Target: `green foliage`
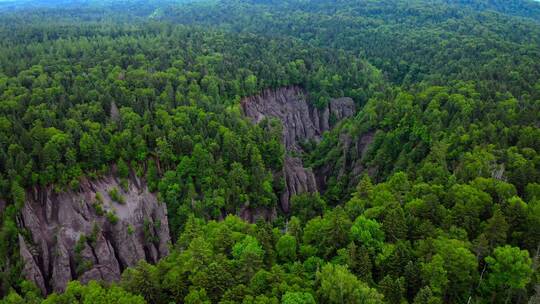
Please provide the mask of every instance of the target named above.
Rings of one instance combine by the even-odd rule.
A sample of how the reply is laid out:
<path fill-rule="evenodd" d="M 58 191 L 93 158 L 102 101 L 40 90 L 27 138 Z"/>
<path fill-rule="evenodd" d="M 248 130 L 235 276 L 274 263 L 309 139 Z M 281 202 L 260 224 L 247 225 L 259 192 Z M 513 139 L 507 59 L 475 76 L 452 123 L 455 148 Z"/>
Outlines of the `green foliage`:
<path fill-rule="evenodd" d="M 278 257 L 284 262 L 292 262 L 296 260 L 297 249 L 297 245 L 296 238 L 290 235 L 285 235 L 281 236 L 276 244 L 276 250 L 278 254 Z"/>
<path fill-rule="evenodd" d="M 135 304 L 144 304 L 145 302 L 143 298 L 129 293 L 118 287 L 104 288 L 94 281 L 91 282 L 87 285 L 83 286 L 79 282 L 75 281 L 69 283 L 64 293 L 60 294 L 53 294 L 41 303 L 45 304 L 76 303 L 97 303 L 95 304 L 103 303 L 103 304 L 107 303 L 126 304 L 130 303 Z"/>
<path fill-rule="evenodd" d="M 116 215 L 114 211 L 109 211 L 106 213 L 106 217 L 109 223 L 113 224 L 111 225 L 116 225 L 118 223 L 119 219 L 117 215 Z"/>
<path fill-rule="evenodd" d="M 126 163 L 123 159 L 121 159 L 117 162 L 116 167 L 117 165 L 117 173 L 120 178 L 127 178 L 129 174 L 129 168 Z"/>
<path fill-rule="evenodd" d="M 255 273 L 257 268 L 261 267 L 263 260 L 264 252 L 258 242 L 254 237 L 250 236 L 246 236 L 243 240 L 235 244 L 232 249 L 232 253 L 233 257 L 237 260 L 240 272 L 237 274 L 240 276 L 240 280 L 246 282 L 250 280 Z"/>
<path fill-rule="evenodd" d="M 87 245 L 87 237 L 83 235 L 82 235 L 77 242 L 74 249 L 74 261 L 76 266 L 75 271 L 79 276 L 91 268 L 93 265 L 92 261 L 83 259 L 82 252 L 85 248 Z"/>
<path fill-rule="evenodd" d="M 200 289 L 202 290 L 192 290 L 184 299 L 184 303 L 189 304 L 209 304 L 211 303 L 206 294 L 205 289 Z"/>
<path fill-rule="evenodd" d="M 446 289 L 448 284 L 447 272 L 444 266 L 444 259 L 439 255 L 434 255 L 429 263 L 422 264 L 422 272 L 424 281 L 428 283 L 430 290 L 433 294 L 441 296 Z"/>
<path fill-rule="evenodd" d="M 20 185 L 17 181 L 14 181 L 11 186 L 11 196 L 16 207 L 17 208 L 19 209 L 23 207 L 25 200 L 25 195 L 26 197 L 25 190 Z"/>
<path fill-rule="evenodd" d="M 445 271 L 449 284 L 444 284 L 445 281 L 441 273 L 435 274 L 436 281 L 433 285 L 441 288 L 446 285 L 446 289 L 442 290 L 444 295 L 453 301 L 461 301 L 468 298 L 471 288 L 477 282 L 478 272 L 477 274 L 478 263 L 476 258 L 463 242 L 453 239 L 439 239 L 435 241 L 435 248 L 436 254 L 440 255 L 441 259 L 433 267 L 442 260 L 443 264 L 443 275 Z M 439 272 L 441 269 L 435 269 L 431 271 Z"/>
<path fill-rule="evenodd" d="M 433 296 L 432 292 L 429 287 L 425 286 L 427 287 L 422 288 L 415 297 L 413 303 L 416 304 L 439 304 L 443 302 L 440 298 Z"/>
<path fill-rule="evenodd" d="M 287 292 L 283 295 L 281 303 L 284 304 L 314 304 L 316 303 L 314 298 L 312 294 L 311 293 L 301 292 Z"/>
<path fill-rule="evenodd" d="M 92 206 L 98 216 L 102 216 L 106 213 L 103 206 L 103 198 L 101 194 L 102 193 L 96 192 L 95 196 L 95 200 L 92 204 Z"/>
<path fill-rule="evenodd" d="M 158 222 L 153 222 L 149 219 L 145 218 L 143 222 L 143 234 L 145 242 L 152 243 L 156 243 L 159 241 L 155 233 L 155 227 L 159 227 L 160 223 Z"/>
<path fill-rule="evenodd" d="M 405 278 L 402 277 L 398 279 L 388 275 L 383 278 L 379 283 L 379 287 L 384 296 L 384 299 L 389 303 L 395 303 L 397 304 L 402 303 L 405 290 Z"/>
<path fill-rule="evenodd" d="M 20 226 L 20 212 L 29 196 L 45 189 L 80 191 L 79 180 L 117 174 L 122 189 L 112 188 L 108 194 L 114 202 L 125 203 L 121 190 L 127 190 L 129 174 L 137 174 L 167 207 L 169 227 L 174 241 L 170 255 L 153 265 L 143 262 L 125 270 L 118 286 L 71 283 L 65 293 L 49 295 L 47 303 L 383 303 L 430 303 L 534 303 L 540 228 L 540 136 L 538 116 L 540 109 L 540 5 L 529 1 L 426 0 L 358 1 L 228 1 L 184 3 L 136 0 L 124 2 L 78 2 L 62 8 L 57 2 L 37 10 L 24 4 L 0 3 L 0 294 L 6 297 L 0 303 L 42 303 L 39 293 L 20 278 L 23 267 L 18 248 L 19 237 L 31 240 Z M 335 125 L 339 112 L 327 112 L 333 130 L 321 135 L 321 140 L 302 144 L 306 153 L 297 153 L 316 174 L 321 193 L 300 193 L 291 198 L 290 212 L 279 207 L 279 197 L 284 194 L 282 126 L 271 118 L 252 125 L 242 114 L 242 99 L 267 89 L 294 85 L 304 88 L 312 105 L 323 115 L 332 98 L 348 96 L 354 100 L 358 113 Z M 75 248 L 75 275 L 82 275 L 91 265 L 79 258 L 86 245 L 95 242 L 96 234 L 81 237 Z M 276 216 L 275 222 L 246 223 L 234 216 L 245 212 Z M 94 209 L 114 226 L 119 217 L 104 210 L 102 194 L 96 193 Z M 157 243 L 155 227 L 162 224 L 144 218 L 144 242 Z"/>
<path fill-rule="evenodd" d="M 369 287 L 364 283 L 360 281 L 343 266 L 338 265 L 326 264 L 317 275 L 320 285 L 317 291 L 320 301 L 324 303 L 367 303 L 371 304 L 380 303 L 384 303 L 383 296 L 373 289 Z"/>
<path fill-rule="evenodd" d="M 16 292 L 16 291 L 12 289 L 7 296 L 0 300 L 0 304 L 35 304 L 42 303 L 41 295 L 41 291 L 32 283 L 28 281 L 23 281 L 20 285 L 20 294 Z"/>
<path fill-rule="evenodd" d="M 160 283 L 160 279 L 158 271 L 155 267 L 141 260 L 138 265 L 132 268 L 128 268 L 122 275 L 122 280 L 120 285 L 129 292 L 142 295 L 147 302 L 152 303 L 163 303 L 164 297 Z"/>
<path fill-rule="evenodd" d="M 384 233 L 381 229 L 381 225 L 377 221 L 368 219 L 363 216 L 359 216 L 352 225 L 350 229 L 350 240 L 360 243 L 359 244 L 375 250 L 379 250 L 382 248 L 384 241 Z"/>
<path fill-rule="evenodd" d="M 125 204 L 125 200 L 124 198 L 117 187 L 112 187 L 108 192 L 109 195 L 112 201 L 116 202 L 120 204 Z"/>
<path fill-rule="evenodd" d="M 131 235 L 135 232 L 135 228 L 130 224 L 130 226 L 129 224 L 127 228 L 127 232 L 130 236 Z"/>
<path fill-rule="evenodd" d="M 338 249 L 348 244 L 349 236 L 349 231 L 351 226 L 351 222 L 342 208 L 338 207 L 333 210 L 327 212 L 322 218 L 318 217 L 315 218 L 306 223 L 303 233 L 303 241 L 305 245 L 312 246 L 318 255 L 328 258 L 334 255 Z"/>
<path fill-rule="evenodd" d="M 291 200 L 291 214 L 295 216 L 305 223 L 310 219 L 323 214 L 323 213 L 326 208 L 326 202 L 320 197 L 319 193 L 304 193 L 297 195 L 293 196 Z"/>
<path fill-rule="evenodd" d="M 523 290 L 531 280 L 532 271 L 531 266 L 532 262 L 527 251 L 521 250 L 518 248 L 505 245 L 505 246 L 495 248 L 492 256 L 488 256 L 486 259 L 489 273 L 486 279 L 488 287 L 494 294 L 506 294 L 508 299 L 511 296 L 512 292 Z"/>

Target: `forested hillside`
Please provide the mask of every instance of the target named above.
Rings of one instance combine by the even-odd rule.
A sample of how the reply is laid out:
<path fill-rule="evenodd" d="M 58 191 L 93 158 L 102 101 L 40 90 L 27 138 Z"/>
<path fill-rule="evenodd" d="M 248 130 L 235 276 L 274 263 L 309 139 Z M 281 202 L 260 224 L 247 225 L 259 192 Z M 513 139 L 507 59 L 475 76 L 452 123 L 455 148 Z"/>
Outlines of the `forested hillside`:
<path fill-rule="evenodd" d="M 328 0 L 113 1 L 0 1 L 0 289 L 1 303 L 423 303 L 540 303 L 540 24 L 540 3 L 529 1 Z M 120 263 L 121 280 L 82 282 L 92 267 L 100 270 L 99 259 L 87 261 L 85 251 L 95 254 L 99 237 L 120 230 L 118 217 L 134 184 L 143 184 L 167 210 L 171 242 L 168 256 L 153 264 L 142 260 L 136 265 Z M 104 219 L 88 234 L 80 233 L 76 219 L 65 231 L 77 237 L 74 256 L 64 266 L 75 280 L 59 291 L 56 272 L 28 264 L 44 265 L 61 254 L 61 247 L 41 249 L 29 228 L 27 208 L 31 202 L 44 205 L 40 221 L 52 225 L 59 222 L 56 196 L 84 192 L 88 180 L 98 182 L 113 175 L 119 186 L 88 198 L 85 214 Z M 245 113 L 245 100 L 265 101 L 269 92 L 278 95 L 290 88 L 298 95 L 271 97 L 292 104 L 273 111 L 281 113 L 258 120 Z M 290 159 L 296 159 L 316 181 L 316 185 L 297 189 L 285 209 L 282 198 L 289 185 Z M 126 234 L 140 233 L 145 242 L 158 244 L 154 231 L 161 223 L 141 219 L 139 232 L 129 223 Z M 349 97 L 355 113 L 336 116 L 335 99 Z M 301 130 L 310 136 L 297 135 L 294 150 L 287 146 L 283 135 Z M 307 131 L 306 116 L 310 123 L 324 122 L 327 126 Z M 62 240 L 56 230 L 48 243 Z M 103 194 L 113 207 L 104 209 Z M 283 113 L 296 107 L 300 113 Z"/>

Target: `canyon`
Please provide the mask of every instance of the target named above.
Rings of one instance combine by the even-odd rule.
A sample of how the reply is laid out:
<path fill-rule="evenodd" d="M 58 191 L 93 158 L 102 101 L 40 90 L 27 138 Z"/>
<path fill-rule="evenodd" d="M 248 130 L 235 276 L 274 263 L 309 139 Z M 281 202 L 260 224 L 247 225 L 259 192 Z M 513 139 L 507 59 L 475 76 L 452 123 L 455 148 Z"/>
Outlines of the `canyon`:
<path fill-rule="evenodd" d="M 338 122 L 355 114 L 355 104 L 351 98 L 346 97 L 331 99 L 326 106 L 321 109 L 314 107 L 309 101 L 308 93 L 302 88 L 298 86 L 290 86 L 276 89 L 268 89 L 257 95 L 246 98 L 240 102 L 244 113 L 254 123 L 259 123 L 267 118 L 274 118 L 279 120 L 283 127 L 283 143 L 286 149 L 283 170 L 277 174 L 285 180 L 285 188 L 280 197 L 281 209 L 285 212 L 289 211 L 291 198 L 295 195 L 306 192 L 313 192 L 320 191 L 322 186 L 317 180 L 324 180 L 324 177 L 320 177 L 310 168 L 305 167 L 302 160 L 299 156 L 303 151 L 302 144 L 311 141 L 319 142 L 324 132 L 329 131 Z"/>
<path fill-rule="evenodd" d="M 171 240 L 169 231 L 166 205 L 158 202 L 156 194 L 149 192 L 145 182 L 132 171 L 127 179 L 118 178 L 113 166 L 111 173 L 101 178 L 81 180 L 78 189 L 58 191 L 54 186 L 43 187 L 37 186 L 27 192 L 27 198 L 19 220 L 19 226 L 28 233 L 19 235 L 19 247 L 24 266 L 24 276 L 37 285 L 44 294 L 63 291 L 70 280 L 78 280 L 85 283 L 91 280 L 118 281 L 123 270 L 143 260 L 154 263 L 168 254 Z M 301 193 L 322 191 L 326 179 L 332 169 L 331 165 L 321 168 L 316 172 L 311 168 L 305 166 L 301 157 L 304 152 L 303 144 L 310 142 L 318 143 L 322 139 L 323 133 L 330 130 L 342 120 L 355 115 L 355 105 L 353 100 L 347 97 L 331 99 L 324 108 L 316 108 L 310 103 L 308 93 L 297 85 L 275 89 L 267 89 L 258 95 L 247 97 L 240 102 L 244 115 L 254 123 L 259 123 L 267 118 L 279 119 L 283 127 L 282 142 L 286 150 L 282 170 L 274 174 L 285 181 L 285 186 L 280 197 L 280 207 L 283 212 L 289 212 L 291 197 Z M 270 219 L 276 217 L 276 210 L 252 210 L 247 206 L 238 214 L 244 219 L 252 222 L 259 218 Z M 373 138 L 369 136 L 354 144 L 348 137 L 341 141 L 347 151 L 352 145 L 358 150 L 365 150 Z"/>

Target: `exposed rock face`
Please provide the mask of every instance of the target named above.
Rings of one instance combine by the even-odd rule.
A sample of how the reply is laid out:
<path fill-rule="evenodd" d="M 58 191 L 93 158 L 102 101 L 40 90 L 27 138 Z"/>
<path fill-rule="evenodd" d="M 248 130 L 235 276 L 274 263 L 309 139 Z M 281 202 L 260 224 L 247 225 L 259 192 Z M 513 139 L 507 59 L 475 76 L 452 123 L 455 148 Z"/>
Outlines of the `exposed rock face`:
<path fill-rule="evenodd" d="M 307 192 L 316 192 L 318 189 L 315 176 L 311 168 L 304 168 L 301 158 L 296 157 L 286 156 L 284 162 L 283 175 L 285 179 L 285 188 L 280 198 L 282 209 L 287 212 L 289 209 L 290 198 L 294 195 Z"/>
<path fill-rule="evenodd" d="M 271 90 L 269 89 L 262 92 L 262 94 L 249 97 L 242 101 L 242 105 L 245 115 L 250 117 L 256 124 L 268 117 L 278 118 L 283 123 L 283 141 L 285 146 L 288 151 L 301 151 L 300 143 L 307 140 L 320 140 L 322 133 L 330 129 L 330 116 L 333 115 L 336 121 L 353 115 L 355 111 L 355 106 L 352 99 L 346 97 L 331 100 L 328 107 L 320 110 L 312 106 L 307 100 L 307 95 L 301 87 L 294 86 Z"/>
<path fill-rule="evenodd" d="M 276 217 L 277 216 L 276 212 L 276 208 L 268 209 L 263 207 L 257 208 L 253 208 L 248 206 L 244 206 L 240 211 L 239 216 L 246 221 L 253 223 L 259 220 L 270 221 Z"/>
<path fill-rule="evenodd" d="M 123 269 L 142 260 L 153 262 L 168 254 L 169 235 L 166 206 L 158 202 L 155 195 L 149 192 L 145 184 L 133 175 L 129 180 L 127 190 L 123 190 L 118 179 L 110 176 L 96 181 L 81 181 L 80 191 L 71 191 L 60 193 L 53 192 L 52 188 L 37 188 L 27 195 L 27 201 L 22 211 L 21 226 L 28 229 L 32 237 L 31 242 L 26 241 L 23 237 L 19 238 L 20 252 L 25 264 L 24 271 L 26 278 L 36 283 L 44 294 L 54 291 L 59 292 L 63 291 L 70 280 L 78 279 L 84 283 L 92 280 L 117 281 Z M 126 203 L 121 204 L 112 200 L 109 191 L 116 188 Z M 99 211 L 100 205 L 103 211 Z"/>
<path fill-rule="evenodd" d="M 345 184 L 349 187 L 355 187 L 363 174 L 367 170 L 368 174 L 373 175 L 375 168 L 366 167 L 364 163 L 364 159 L 372 142 L 373 142 L 375 135 L 375 131 L 370 131 L 353 137 L 351 134 L 345 133 L 340 134 L 339 145 L 334 149 L 338 150 L 337 154 L 340 155 L 337 162 L 330 164 L 325 164 L 320 167 L 316 168 L 317 184 L 319 191 L 326 191 L 327 179 L 330 176 L 334 176 L 340 179 L 345 176 L 347 180 Z"/>
<path fill-rule="evenodd" d="M 120 112 L 115 102 L 113 100 L 110 105 L 110 116 L 112 120 L 117 121 L 120 119 Z"/>
<path fill-rule="evenodd" d="M 331 100 L 328 106 L 323 109 L 317 109 L 308 102 L 306 93 L 302 88 L 294 86 L 274 90 L 270 89 L 264 91 L 259 95 L 249 97 L 244 99 L 241 104 L 244 112 L 253 122 L 258 123 L 266 118 L 278 118 L 283 124 L 283 142 L 287 151 L 293 153 L 302 152 L 301 143 L 309 140 L 319 141 L 323 133 L 332 127 L 332 123 L 351 116 L 355 113 L 355 105 L 351 98 L 346 97 Z M 312 170 L 304 167 L 301 159 L 287 153 L 284 162 L 283 176 L 285 180 L 286 187 L 281 197 L 281 208 L 288 213 L 290 199 L 293 195 L 305 192 L 313 192 L 318 190 L 315 176 Z"/>
<path fill-rule="evenodd" d="M 45 281 L 42 274 L 41 270 L 40 270 L 34 257 L 30 252 L 23 237 L 19 234 L 19 246 L 20 254 L 24 264 L 23 272 L 24 272 L 26 279 L 27 279 L 35 283 L 37 287 L 42 290 L 42 292 L 46 291 Z"/>

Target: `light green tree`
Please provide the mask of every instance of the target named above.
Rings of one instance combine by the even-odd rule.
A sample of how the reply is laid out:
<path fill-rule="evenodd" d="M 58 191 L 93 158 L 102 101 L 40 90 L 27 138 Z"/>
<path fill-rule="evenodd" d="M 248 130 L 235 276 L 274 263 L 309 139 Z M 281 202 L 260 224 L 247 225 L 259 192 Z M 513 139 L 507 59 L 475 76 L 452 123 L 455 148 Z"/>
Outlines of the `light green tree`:
<path fill-rule="evenodd" d="M 527 251 L 507 245 L 501 247 L 497 247 L 492 254 L 485 259 L 488 266 L 488 270 L 487 283 L 494 296 L 498 294 L 506 294 L 506 301 L 508 301 L 512 295 L 513 292 L 524 289 L 529 282 L 530 282 L 533 271 L 531 267 L 532 262 Z"/>
<path fill-rule="evenodd" d="M 363 216 L 358 216 L 354 222 L 350 230 L 350 239 L 360 244 L 365 246 L 373 252 L 379 251 L 384 242 L 384 233 L 380 225 L 377 221 L 369 219 Z"/>
<path fill-rule="evenodd" d="M 437 295 L 441 296 L 446 289 L 448 283 L 447 272 L 444 267 L 444 260 L 441 255 L 437 254 L 433 256 L 430 262 L 421 264 L 421 268 L 422 272 L 422 276 L 424 280 L 430 287 L 430 291 Z"/>
<path fill-rule="evenodd" d="M 284 304 L 314 304 L 316 303 L 314 298 L 312 294 L 308 292 L 287 292 L 283 295 L 281 303 Z"/>
<path fill-rule="evenodd" d="M 318 294 L 319 302 L 323 303 L 336 304 L 348 303 L 353 304 L 375 304 L 384 303 L 383 296 L 376 291 L 357 279 L 357 277 L 350 273 L 346 267 L 340 265 L 326 264 L 317 275 L 317 279 L 319 283 Z"/>
<path fill-rule="evenodd" d="M 296 239 L 292 236 L 287 234 L 282 236 L 281 236 L 276 244 L 276 250 L 280 259 L 281 260 L 285 262 L 292 262 L 296 260 L 296 254 L 297 246 Z"/>

